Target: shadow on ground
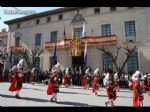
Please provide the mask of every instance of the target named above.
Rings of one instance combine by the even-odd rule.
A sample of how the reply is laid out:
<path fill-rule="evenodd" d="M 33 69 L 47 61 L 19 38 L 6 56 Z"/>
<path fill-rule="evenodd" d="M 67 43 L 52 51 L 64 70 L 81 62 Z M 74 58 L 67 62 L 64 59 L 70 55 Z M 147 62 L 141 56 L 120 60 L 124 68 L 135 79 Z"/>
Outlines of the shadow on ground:
<path fill-rule="evenodd" d="M 89 105 L 84 103 L 72 102 L 64 101 L 60 101 L 62 102 L 58 102 L 58 104 L 71 106 L 76 107 L 97 107 L 99 106 Z"/>
<path fill-rule="evenodd" d="M 68 92 L 60 91 L 59 93 L 72 94 L 81 94 L 85 95 L 89 95 L 91 94 L 83 93 L 72 92 Z"/>
<path fill-rule="evenodd" d="M 42 99 L 34 98 L 24 97 L 20 97 L 22 98 L 18 100 L 25 100 L 37 102 L 49 102 L 49 100 Z M 4 95 L 0 94 L 1 97 L 10 98 L 15 98 L 15 96 L 9 95 Z"/>

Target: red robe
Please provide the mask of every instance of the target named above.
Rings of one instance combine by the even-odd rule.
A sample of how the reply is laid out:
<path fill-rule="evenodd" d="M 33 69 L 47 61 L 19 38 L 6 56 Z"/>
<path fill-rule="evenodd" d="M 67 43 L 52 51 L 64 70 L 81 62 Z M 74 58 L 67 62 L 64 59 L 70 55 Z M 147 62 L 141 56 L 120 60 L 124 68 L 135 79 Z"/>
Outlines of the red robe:
<path fill-rule="evenodd" d="M 50 82 L 49 81 L 47 91 L 47 95 L 52 95 L 53 93 L 53 84 L 54 83 Z"/>
<path fill-rule="evenodd" d="M 85 74 L 82 80 L 82 86 L 84 87 L 86 84 L 87 76 Z"/>
<path fill-rule="evenodd" d="M 17 90 L 16 87 L 16 82 L 17 82 L 15 77 L 13 77 L 10 85 L 9 90 L 10 91 L 12 92 Z"/>
<path fill-rule="evenodd" d="M 68 85 L 66 84 L 70 85 L 70 76 L 69 78 L 66 74 L 64 77 L 64 85 Z"/>
<path fill-rule="evenodd" d="M 136 90 L 136 86 L 138 85 L 134 84 L 133 93 L 133 106 L 136 107 L 140 107 L 140 99 L 138 94 Z"/>
<path fill-rule="evenodd" d="M 134 88 L 134 81 L 132 79 L 132 91 Z"/>
<path fill-rule="evenodd" d="M 96 90 L 97 78 L 97 76 L 93 76 L 92 87 L 92 92 L 93 94 Z"/>
<path fill-rule="evenodd" d="M 150 96 L 150 87 L 149 89 L 148 96 Z"/>
<path fill-rule="evenodd" d="M 115 81 L 113 84 L 106 85 L 106 90 L 109 100 L 113 99 L 114 101 L 116 98 L 116 89 L 117 85 Z"/>
<path fill-rule="evenodd" d="M 150 87 L 149 89 L 148 96 L 150 96 Z M 150 84 L 150 79 L 148 82 L 149 86 Z"/>
<path fill-rule="evenodd" d="M 144 79 L 141 84 L 141 87 L 144 91 L 145 84 Z"/>

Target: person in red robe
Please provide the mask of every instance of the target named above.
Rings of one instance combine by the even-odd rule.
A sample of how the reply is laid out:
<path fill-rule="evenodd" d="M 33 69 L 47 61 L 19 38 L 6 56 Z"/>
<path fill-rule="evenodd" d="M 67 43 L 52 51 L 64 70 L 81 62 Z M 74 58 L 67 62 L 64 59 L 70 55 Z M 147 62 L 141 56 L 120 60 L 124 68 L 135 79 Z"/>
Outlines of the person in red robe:
<path fill-rule="evenodd" d="M 92 93 L 96 93 L 94 94 L 97 95 L 97 90 L 98 90 L 100 85 L 99 84 L 99 69 L 97 68 L 94 72 L 92 83 Z"/>
<path fill-rule="evenodd" d="M 64 84 L 67 88 L 69 86 L 71 82 L 71 78 L 69 72 L 69 68 L 67 68 L 65 72 L 64 79 Z"/>
<path fill-rule="evenodd" d="M 148 80 L 148 85 L 149 91 L 148 92 L 148 96 L 150 96 L 150 72 L 148 75 L 147 82 Z"/>
<path fill-rule="evenodd" d="M 114 104 L 114 102 L 116 99 L 116 90 L 117 86 L 115 82 L 114 81 L 113 76 L 112 78 L 111 74 L 107 73 L 107 74 L 104 79 L 104 85 L 106 88 L 107 95 L 108 97 L 108 101 L 105 102 L 106 107 L 107 107 L 109 103 L 112 107 L 116 106 Z"/>
<path fill-rule="evenodd" d="M 10 85 L 9 90 L 10 91 L 12 92 L 17 91 L 16 95 L 14 96 L 19 99 L 21 98 L 19 95 L 20 90 L 22 89 L 23 75 L 24 61 L 25 60 L 21 59 L 18 64 L 13 67 L 12 70 L 12 81 Z"/>
<path fill-rule="evenodd" d="M 82 85 L 84 88 L 85 89 L 89 89 L 90 81 L 90 73 L 89 69 L 90 71 L 89 67 L 87 70 L 86 68 L 85 75 L 83 77 L 82 81 Z"/>
<path fill-rule="evenodd" d="M 133 106 L 136 107 L 140 107 L 142 102 L 143 102 L 144 97 L 143 96 L 143 92 L 141 87 L 140 84 L 139 75 L 140 77 L 141 73 L 140 71 L 136 71 L 133 75 L 132 80 L 133 78 L 134 83 L 133 92 Z M 143 105 L 143 104 L 142 103 L 142 105 Z"/>
<path fill-rule="evenodd" d="M 52 76 L 50 78 L 48 85 L 47 91 L 47 95 L 54 95 L 50 98 L 50 102 L 52 102 L 58 103 L 57 100 L 57 95 L 59 91 L 59 74 L 58 76 L 59 72 L 58 66 L 61 66 L 58 64 L 60 63 L 56 64 L 57 65 L 53 67 L 56 68 L 52 70 Z"/>

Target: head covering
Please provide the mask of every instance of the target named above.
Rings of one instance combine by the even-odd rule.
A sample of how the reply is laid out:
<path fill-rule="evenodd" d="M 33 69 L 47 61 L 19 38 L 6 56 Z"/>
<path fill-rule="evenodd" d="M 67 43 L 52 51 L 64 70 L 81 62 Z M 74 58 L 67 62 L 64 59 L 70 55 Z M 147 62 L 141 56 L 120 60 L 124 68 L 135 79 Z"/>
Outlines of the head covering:
<path fill-rule="evenodd" d="M 23 69 L 23 65 L 24 61 L 22 58 L 17 65 L 18 70 L 19 69 Z"/>
<path fill-rule="evenodd" d="M 133 74 L 132 79 L 132 80 L 136 81 L 139 80 L 139 75 L 142 73 L 140 71 L 137 71 Z"/>
<path fill-rule="evenodd" d="M 60 64 L 58 63 L 55 65 L 54 66 L 52 69 L 52 73 L 59 72 L 60 70 Z"/>
<path fill-rule="evenodd" d="M 118 78 L 118 76 L 117 71 L 114 75 L 114 78 Z"/>
<path fill-rule="evenodd" d="M 86 69 L 85 73 L 88 74 L 90 69 L 88 69 L 90 68 Z"/>
<path fill-rule="evenodd" d="M 94 75 L 98 75 L 99 71 L 99 68 L 97 68 L 96 70 L 95 68 Z"/>
<path fill-rule="evenodd" d="M 106 80 L 110 80 L 109 79 L 110 74 L 108 72 L 105 77 Z"/>

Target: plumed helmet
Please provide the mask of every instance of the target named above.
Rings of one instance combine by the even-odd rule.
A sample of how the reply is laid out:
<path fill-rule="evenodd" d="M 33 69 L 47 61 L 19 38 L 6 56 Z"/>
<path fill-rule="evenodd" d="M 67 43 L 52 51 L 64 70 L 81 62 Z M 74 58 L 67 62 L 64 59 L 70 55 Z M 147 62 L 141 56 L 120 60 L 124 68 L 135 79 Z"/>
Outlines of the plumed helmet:
<path fill-rule="evenodd" d="M 114 75 L 114 78 L 117 78 L 118 76 L 117 71 Z"/>
<path fill-rule="evenodd" d="M 96 69 L 95 69 L 94 73 L 96 76 L 99 72 L 99 68 L 98 68 Z"/>
<path fill-rule="evenodd" d="M 67 75 L 69 75 L 69 70 L 66 70 L 65 73 Z"/>
<path fill-rule="evenodd" d="M 139 80 L 139 75 L 142 73 L 140 71 L 137 71 L 133 74 L 132 79 L 132 80 L 136 81 Z"/>
<path fill-rule="evenodd" d="M 110 74 L 108 72 L 105 77 L 106 80 L 110 80 L 109 79 Z"/>
<path fill-rule="evenodd" d="M 58 63 L 55 65 L 54 66 L 52 70 L 53 74 L 55 72 L 59 72 L 60 70 L 60 64 Z"/>
<path fill-rule="evenodd" d="M 22 69 L 23 67 L 24 60 L 22 58 L 17 65 L 18 70 L 19 69 Z"/>
<path fill-rule="evenodd" d="M 90 68 L 86 69 L 85 73 L 88 74 L 90 69 L 88 69 Z"/>

